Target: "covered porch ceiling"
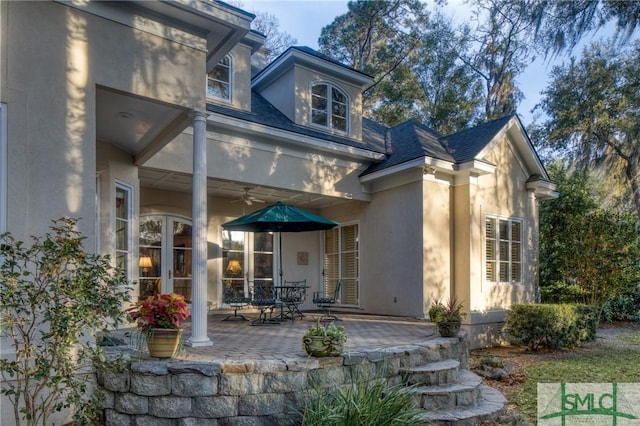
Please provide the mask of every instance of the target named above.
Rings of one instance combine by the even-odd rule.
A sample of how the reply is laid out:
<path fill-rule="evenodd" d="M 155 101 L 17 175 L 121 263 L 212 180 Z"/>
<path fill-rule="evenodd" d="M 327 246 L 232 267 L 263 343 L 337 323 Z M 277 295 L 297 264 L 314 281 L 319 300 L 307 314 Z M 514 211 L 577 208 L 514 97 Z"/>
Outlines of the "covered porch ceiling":
<path fill-rule="evenodd" d="M 144 163 L 192 123 L 188 111 L 173 105 L 164 104 L 98 86 L 97 90 L 96 123 L 97 127 L 96 136 L 98 141 L 114 145 L 131 156 L 139 167 L 139 176 L 141 188 L 146 188 L 188 193 L 192 192 L 192 174 L 144 167 Z M 229 199 L 229 202 L 249 204 L 246 199 L 246 187 L 249 195 L 265 203 L 250 200 L 254 206 L 266 205 L 279 201 L 311 209 L 319 209 L 344 203 L 348 200 L 314 194 L 269 187 L 242 182 L 223 180 L 208 176 L 207 183 L 207 194 L 211 196 Z"/>

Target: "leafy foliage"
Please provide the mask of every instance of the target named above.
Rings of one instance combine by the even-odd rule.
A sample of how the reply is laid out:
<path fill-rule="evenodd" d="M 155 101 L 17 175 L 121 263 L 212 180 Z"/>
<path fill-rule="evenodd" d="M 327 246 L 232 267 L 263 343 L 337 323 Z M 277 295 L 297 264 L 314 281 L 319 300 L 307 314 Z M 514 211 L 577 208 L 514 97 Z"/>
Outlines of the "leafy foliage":
<path fill-rule="evenodd" d="M 407 386 L 388 387 L 384 380 L 367 381 L 361 380 L 352 380 L 348 387 L 335 389 L 333 393 L 328 393 L 324 390 L 315 390 L 315 395 L 306 399 L 305 403 L 302 426 L 355 426 L 366 425 L 370 426 L 405 425 L 419 424 L 417 417 L 419 411 L 415 409 L 411 392 L 407 392 Z"/>
<path fill-rule="evenodd" d="M 460 322 L 466 317 L 466 313 L 462 311 L 464 306 L 457 298 L 451 298 L 446 303 L 439 300 L 434 302 L 427 312 L 431 321 L 437 324 L 444 322 Z"/>
<path fill-rule="evenodd" d="M 538 130 L 537 134 L 544 147 L 553 150 L 556 154 L 572 162 L 582 170 L 593 169 L 606 173 L 609 189 L 619 183 L 625 186 L 627 198 L 621 205 L 635 205 L 635 212 L 640 218 L 640 114 L 640 82 L 638 78 L 638 64 L 640 60 L 640 42 L 636 42 L 624 50 L 610 43 L 593 43 L 584 50 L 580 60 L 572 59 L 569 64 L 553 68 L 550 83 L 544 91 L 542 101 L 539 106 L 549 117 Z"/>
<path fill-rule="evenodd" d="M 564 50 L 572 50 L 587 33 L 594 32 L 612 21 L 616 21 L 616 39 L 623 41 L 629 38 L 636 30 L 640 24 L 640 4 L 636 1 L 604 0 L 577 0 L 567 1 L 545 0 L 527 0 L 526 8 L 529 12 L 529 21 L 535 25 L 535 37 L 538 44 L 544 47 L 547 53 L 558 54 Z"/>
<path fill-rule="evenodd" d="M 33 237 L 29 247 L 9 234 L 3 234 L 0 246 L 0 304 L 3 308 L 1 323 L 2 334 L 10 340 L 16 358 L 0 358 L 0 369 L 3 381 L 1 392 L 12 402 L 16 425 L 25 420 L 27 425 L 50 424 L 50 414 L 69 408 L 79 410 L 76 419 L 83 425 L 83 409 L 96 407 L 89 392 L 91 381 L 89 374 L 93 362 L 104 362 L 103 348 L 94 346 L 93 339 L 96 331 L 118 326 L 125 317 L 121 308 L 128 299 L 129 288 L 124 272 L 113 268 L 109 257 L 87 253 L 82 246 L 83 238 L 75 229 L 76 219 L 63 218 L 53 222 L 50 232 L 42 237 Z"/>
<path fill-rule="evenodd" d="M 190 312 L 182 294 L 170 293 L 172 294 L 162 294 L 148 297 L 135 303 L 126 311 L 129 321 L 136 322 L 138 327 L 145 331 L 155 328 L 170 329 L 179 329 L 182 325 L 183 321 L 190 316 Z"/>
<path fill-rule="evenodd" d="M 541 347 L 560 348 L 575 346 L 584 341 L 594 340 L 598 323 L 597 308 L 584 305 L 556 304 L 516 304 L 507 312 L 503 334 L 509 343 L 519 345 L 525 345 L 532 350 L 536 350 Z"/>
<path fill-rule="evenodd" d="M 614 321 L 640 321 L 640 286 L 610 298 L 605 304 L 602 311 L 601 320 L 609 322 Z"/>
<path fill-rule="evenodd" d="M 549 167 L 551 177 L 557 184 L 560 195 L 557 199 L 546 201 L 542 206 L 540 212 L 540 278 L 543 300 L 549 302 L 579 302 L 602 307 L 607 300 L 616 295 L 637 287 L 640 277 L 640 243 L 638 239 L 638 221 L 634 215 L 609 209 L 600 208 L 596 201 L 595 192 L 589 176 L 580 172 L 571 174 L 569 170 L 556 163 Z"/>

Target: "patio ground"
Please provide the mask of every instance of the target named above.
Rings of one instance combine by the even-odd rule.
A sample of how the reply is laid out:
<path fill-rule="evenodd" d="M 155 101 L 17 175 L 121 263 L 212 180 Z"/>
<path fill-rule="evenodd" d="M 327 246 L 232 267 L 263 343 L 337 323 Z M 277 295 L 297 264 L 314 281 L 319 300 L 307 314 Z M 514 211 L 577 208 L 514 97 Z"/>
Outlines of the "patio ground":
<path fill-rule="evenodd" d="M 200 360 L 280 359 L 307 356 L 301 345 L 301 339 L 306 329 L 313 326 L 320 312 L 305 312 L 305 318 L 292 321 L 284 321 L 277 325 L 252 326 L 249 321 L 221 321 L 233 311 L 212 311 L 208 317 L 208 336 L 212 342 L 212 346 L 196 347 L 185 346 L 184 350 L 174 358 L 181 359 Z M 410 345 L 440 336 L 434 325 L 423 319 L 404 317 L 369 315 L 345 313 L 337 313 L 341 320 L 336 323 L 345 327 L 348 338 L 344 348 L 345 353 L 362 351 L 391 346 Z M 134 328 L 118 330 L 115 335 L 134 347 L 136 334 Z M 189 340 L 191 323 L 184 323 L 184 342 Z M 258 317 L 258 312 L 241 311 L 249 320 Z"/>

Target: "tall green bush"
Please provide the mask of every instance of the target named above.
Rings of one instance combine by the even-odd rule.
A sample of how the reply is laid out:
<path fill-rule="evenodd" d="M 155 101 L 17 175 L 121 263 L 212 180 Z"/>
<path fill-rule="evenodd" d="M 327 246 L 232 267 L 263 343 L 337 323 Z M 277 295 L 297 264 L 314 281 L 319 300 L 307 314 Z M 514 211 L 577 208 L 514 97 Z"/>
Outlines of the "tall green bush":
<path fill-rule="evenodd" d="M 104 354 L 101 347 L 95 345 L 95 332 L 119 325 L 124 319 L 122 304 L 128 300 L 129 288 L 124 272 L 112 267 L 110 257 L 87 253 L 81 245 L 84 239 L 76 229 L 77 219 L 62 218 L 53 222 L 50 232 L 42 237 L 33 237 L 30 245 L 17 241 L 9 234 L 2 234 L 0 244 L 0 303 L 2 307 L 1 332 L 9 340 L 15 353 L 6 355 L 0 361 L 0 370 L 3 382 L 0 391 L 11 401 L 16 425 L 51 425 L 50 415 L 68 409 L 75 411 L 74 423 L 86 425 L 99 397 L 91 392 L 93 362 L 104 362 Z"/>
<path fill-rule="evenodd" d="M 503 335 L 510 344 L 525 345 L 531 350 L 536 350 L 541 347 L 560 348 L 575 346 L 581 342 L 594 340 L 598 322 L 598 308 L 585 305 L 559 304 L 520 304 L 512 306 L 507 313 L 503 330 Z"/>
<path fill-rule="evenodd" d="M 551 178 L 558 184 L 559 198 L 542 203 L 540 214 L 540 283 L 543 302 L 576 302 L 602 307 L 607 300 L 636 287 L 640 281 L 640 241 L 638 237 L 639 221 L 634 214 L 600 206 L 595 195 L 595 184 L 591 176 L 583 173 L 573 173 L 557 162 L 549 166 Z"/>

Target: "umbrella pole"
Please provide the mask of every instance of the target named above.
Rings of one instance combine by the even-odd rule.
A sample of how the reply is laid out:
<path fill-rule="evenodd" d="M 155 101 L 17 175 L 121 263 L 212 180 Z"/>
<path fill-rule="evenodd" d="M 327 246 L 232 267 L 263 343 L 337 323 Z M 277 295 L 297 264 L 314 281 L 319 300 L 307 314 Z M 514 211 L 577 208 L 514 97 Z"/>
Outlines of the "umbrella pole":
<path fill-rule="evenodd" d="M 282 245 L 282 232 L 278 232 L 279 246 L 279 259 L 280 267 L 279 271 L 280 281 L 280 286 L 283 286 L 283 263 L 282 256 L 283 258 Z"/>

